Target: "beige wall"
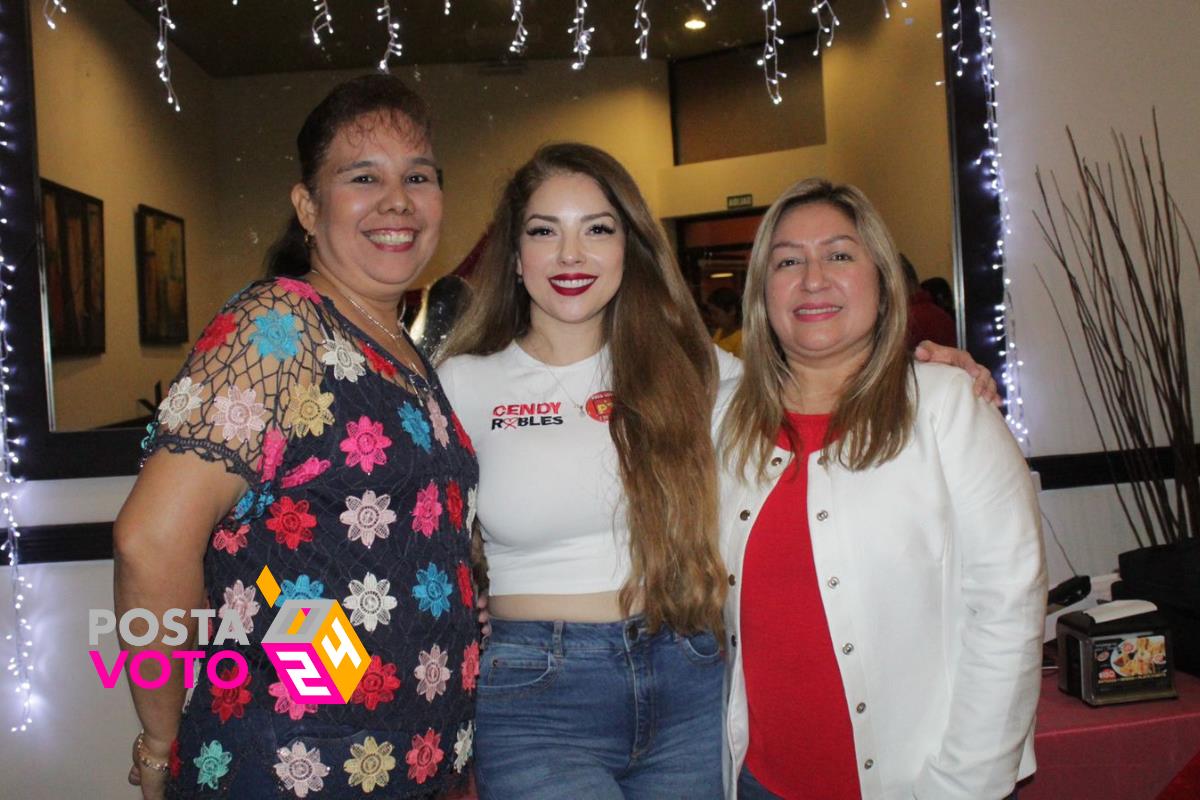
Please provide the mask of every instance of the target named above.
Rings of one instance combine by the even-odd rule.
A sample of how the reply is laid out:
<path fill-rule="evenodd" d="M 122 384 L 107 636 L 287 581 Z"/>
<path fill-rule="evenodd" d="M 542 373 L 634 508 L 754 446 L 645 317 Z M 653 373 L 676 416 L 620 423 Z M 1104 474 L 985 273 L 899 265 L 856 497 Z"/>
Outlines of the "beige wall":
<path fill-rule="evenodd" d="M 1168 175 L 1177 204 L 1195 232 L 1200 230 L 1200 101 L 1200 84 L 1195 79 L 1195 35 L 1200 29 L 1200 5 L 1193 0 L 1157 0 L 1145 3 L 1095 2 L 1091 0 L 992 0 L 997 39 L 996 68 L 999 85 L 1001 147 L 1011 215 L 1007 240 L 1008 264 L 1019 351 L 1024 363 L 1020 378 L 1032 455 L 1097 451 L 1101 445 L 1088 412 L 1085 392 L 1096 393 L 1093 381 L 1082 389 L 1071 365 L 1067 342 L 1034 267 L 1040 267 L 1061 307 L 1071 308 L 1070 294 L 1032 215 L 1041 206 L 1034 170 L 1057 174 L 1065 192 L 1075 193 L 1074 167 L 1064 128 L 1070 125 L 1082 152 L 1094 160 L 1111 161 L 1115 157 L 1110 131 L 1116 129 L 1135 142 L 1139 135 L 1151 136 L 1151 110 L 1157 110 Z M 1111 488 L 1093 487 L 1043 493 L 1041 507 L 1077 570 L 1087 575 L 1114 570 L 1118 553 L 1136 545 Z M 1181 280 L 1193 387 L 1200 381 L 1200 281 L 1194 266 L 1186 266 Z M 1056 546 L 1048 544 L 1052 581 L 1069 575 Z M 1070 334 L 1083 359 L 1081 335 L 1073 323 Z M 1200 393 L 1194 394 L 1195 413 L 1200 414 Z"/>
<path fill-rule="evenodd" d="M 153 399 L 154 381 L 169 382 L 178 368 L 187 347 L 142 347 L 138 340 L 134 212 L 143 203 L 184 218 L 186 229 L 189 332 L 195 339 L 214 305 L 207 274 L 214 257 L 218 205 L 213 171 L 212 82 L 178 50 L 170 53 L 176 90 L 182 98 L 183 112 L 178 114 L 165 103 L 165 90 L 152 69 L 156 40 L 154 30 L 122 0 L 93 0 L 73 5 L 52 32 L 37 15 L 32 25 L 40 175 L 50 180 L 101 199 L 104 204 L 106 353 L 96 356 L 57 358 L 53 366 L 55 413 L 59 430 L 93 427 L 144 414 L 135 398 Z"/>
<path fill-rule="evenodd" d="M 938 0 L 911 0 L 908 9 L 885 20 L 877 3 L 839 3 L 837 9 L 841 22 L 833 47 L 822 51 L 826 145 L 663 169 L 660 176 L 661 216 L 672 217 L 723 211 L 727 195 L 753 194 L 755 205 L 767 205 L 792 182 L 815 174 L 856 184 L 876 203 L 902 249 L 913 261 L 923 278 L 938 275 L 952 279 L 952 202 L 945 88 L 935 85 L 943 76 Z M 792 103 L 786 79 L 782 84 L 783 104 Z M 787 47 L 812 47 L 808 40 L 788 42 Z"/>
<path fill-rule="evenodd" d="M 827 140 L 831 145 L 828 168 L 832 178 L 856 184 L 872 199 L 891 229 L 901 251 L 906 252 L 923 278 L 939 275 L 952 279 L 953 224 L 948 129 L 945 88 L 936 84 L 944 75 L 942 45 L 935 35 L 941 30 L 939 0 L 910 0 L 907 11 L 894 7 L 892 19 L 885 19 L 874 3 L 838 4 L 841 21 L 834 46 L 824 54 Z"/>

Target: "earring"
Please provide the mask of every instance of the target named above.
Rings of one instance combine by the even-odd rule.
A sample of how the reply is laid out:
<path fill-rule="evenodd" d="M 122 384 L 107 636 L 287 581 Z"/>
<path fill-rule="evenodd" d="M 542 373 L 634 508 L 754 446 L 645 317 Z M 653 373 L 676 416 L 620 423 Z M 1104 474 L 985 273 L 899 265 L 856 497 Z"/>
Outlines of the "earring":
<path fill-rule="evenodd" d="M 314 249 L 316 242 L 316 238 L 310 231 L 305 231 L 304 238 L 304 244 L 307 249 Z"/>

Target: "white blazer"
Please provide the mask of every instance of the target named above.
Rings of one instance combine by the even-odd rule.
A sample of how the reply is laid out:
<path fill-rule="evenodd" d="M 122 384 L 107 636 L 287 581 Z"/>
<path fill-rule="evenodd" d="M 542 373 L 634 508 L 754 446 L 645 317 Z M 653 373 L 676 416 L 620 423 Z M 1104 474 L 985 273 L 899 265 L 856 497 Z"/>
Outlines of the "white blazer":
<path fill-rule="evenodd" d="M 815 452 L 808 462 L 808 516 L 815 566 L 853 728 L 859 780 L 863 798 L 997 800 L 1010 794 L 1016 781 L 1035 771 L 1032 744 L 1038 694 L 1047 583 L 1038 507 L 1026 463 L 999 412 L 974 396 L 970 378 L 958 368 L 916 363 L 917 413 L 910 441 L 896 458 L 879 467 L 854 473 Z M 725 784 L 731 799 L 750 739 L 742 657 L 738 644 L 742 566 L 747 541 L 762 506 L 790 460 L 790 452 L 776 447 L 764 483 L 723 473 L 721 491 L 721 547 L 732 585 L 725 611 L 728 646 Z M 718 403 L 720 420 L 733 386 L 726 384 Z M 820 725 L 796 708 L 796 725 Z"/>

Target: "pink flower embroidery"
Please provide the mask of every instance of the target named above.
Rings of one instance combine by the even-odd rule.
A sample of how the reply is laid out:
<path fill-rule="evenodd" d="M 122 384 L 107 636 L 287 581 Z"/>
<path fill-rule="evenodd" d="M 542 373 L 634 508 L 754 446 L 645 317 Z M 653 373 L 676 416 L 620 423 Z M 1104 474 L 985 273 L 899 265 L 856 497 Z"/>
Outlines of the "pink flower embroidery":
<path fill-rule="evenodd" d="M 321 297 L 309 283 L 292 278 L 286 277 L 280 277 L 276 279 L 276 285 L 288 292 L 296 294 L 317 304 L 321 304 Z"/>
<path fill-rule="evenodd" d="M 331 465 L 330 461 L 312 456 L 285 474 L 281 482 L 282 488 L 286 489 L 295 487 L 311 481 L 329 469 Z"/>
<path fill-rule="evenodd" d="M 340 444 L 340 449 L 347 454 L 346 463 L 348 467 L 358 466 L 367 474 L 371 474 L 375 466 L 385 464 L 387 460 L 385 449 L 392 444 L 392 440 L 383 434 L 383 423 L 376 422 L 364 415 L 356 422 L 352 421 L 346 423 L 347 436 Z"/>
<path fill-rule="evenodd" d="M 213 536 L 213 545 L 215 549 L 234 555 L 247 544 L 248 525 L 243 524 L 235 532 L 222 528 L 217 530 Z"/>
<path fill-rule="evenodd" d="M 253 585 L 245 587 L 239 578 L 235 583 L 224 590 L 224 598 L 225 602 L 218 611 L 217 617 L 223 619 L 226 615 L 231 613 L 238 616 L 245 632 L 250 633 L 254 631 L 253 618 L 261 608 L 260 603 L 256 602 L 257 589 Z"/>
<path fill-rule="evenodd" d="M 477 682 L 477 678 L 480 673 L 479 665 L 480 659 L 480 651 L 479 644 L 477 641 L 471 643 L 464 651 L 462 671 L 462 686 L 465 691 L 471 691 L 476 689 Z"/>
<path fill-rule="evenodd" d="M 293 720 L 299 720 L 306 714 L 316 713 L 318 709 L 316 704 L 297 704 L 292 701 L 287 689 L 282 682 L 275 682 L 269 686 L 268 691 L 271 696 L 276 698 L 274 709 L 276 713 L 287 714 Z"/>
<path fill-rule="evenodd" d="M 213 399 L 216 410 L 213 419 L 214 425 L 221 426 L 223 439 L 236 445 L 240 441 L 248 441 L 252 432 L 264 430 L 267 413 L 263 404 L 257 401 L 256 390 L 252 388 L 242 391 L 231 384 L 226 394 Z"/>
<path fill-rule="evenodd" d="M 448 447 L 450 442 L 448 428 L 449 430 L 449 422 L 441 410 L 437 402 L 433 396 L 429 395 L 426 399 L 426 404 L 435 439 L 444 447 Z"/>
<path fill-rule="evenodd" d="M 440 747 L 440 735 L 431 728 L 422 736 L 412 736 L 412 747 L 406 755 L 406 762 L 409 766 L 408 773 L 409 779 L 421 784 L 437 773 L 438 766 L 444 757 L 444 752 Z"/>
<path fill-rule="evenodd" d="M 446 665 L 448 658 L 448 653 L 442 651 L 440 645 L 434 644 L 430 651 L 421 651 L 419 658 L 419 663 L 413 670 L 414 677 L 418 679 L 416 691 L 417 695 L 423 695 L 428 702 L 432 703 L 435 696 L 444 694 L 447 683 L 451 675 L 451 671 Z"/>
<path fill-rule="evenodd" d="M 436 531 L 443 508 L 439 501 L 437 485 L 432 480 L 428 486 L 418 492 L 416 503 L 412 512 L 412 530 L 421 532 L 428 538 Z"/>
<path fill-rule="evenodd" d="M 287 440 L 279 429 L 273 427 L 265 433 L 263 445 L 263 456 L 261 468 L 263 480 L 268 482 L 274 479 L 278 469 L 282 463 Z"/>

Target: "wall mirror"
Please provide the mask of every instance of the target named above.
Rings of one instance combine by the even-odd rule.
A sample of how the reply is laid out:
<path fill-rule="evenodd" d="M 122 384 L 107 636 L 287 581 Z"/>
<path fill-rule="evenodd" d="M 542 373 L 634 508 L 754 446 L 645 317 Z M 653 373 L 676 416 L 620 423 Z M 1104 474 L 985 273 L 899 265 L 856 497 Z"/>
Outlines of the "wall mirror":
<path fill-rule="evenodd" d="M 293 138 L 306 112 L 339 80 L 377 68 L 389 40 L 372 4 L 330 2 L 334 28 L 314 44 L 311 5 L 176 0 L 167 52 L 178 112 L 154 69 L 158 24 L 154 4 L 124 0 L 74 2 L 48 26 L 42 1 L 3 11 L 11 101 L 33 109 L 18 132 L 9 216 L 19 220 L 22 258 L 9 301 L 18 371 L 11 378 L 10 408 L 27 445 L 19 470 L 26 478 L 84 477 L 133 473 L 145 422 L 204 325 L 225 299 L 262 273 L 262 256 L 291 213 L 287 193 L 296 176 Z M 434 111 L 437 154 L 446 174 L 446 222 L 427 280 L 455 270 L 485 229 L 500 180 L 544 141 L 578 139 L 606 148 L 627 166 L 678 245 L 697 296 L 734 275 L 745 246 L 745 221 L 795 179 L 815 173 L 858 184 L 875 200 L 922 277 L 942 276 L 954 283 L 970 339 L 971 290 L 960 280 L 962 202 L 955 153 L 963 144 L 955 81 L 945 82 L 948 45 L 939 35 L 954 3 L 912 0 L 906 7 L 878 0 L 839 0 L 830 7 L 839 19 L 831 47 L 818 46 L 817 15 L 781 2 L 781 104 L 772 104 L 760 66 L 765 24 L 759 4 L 678 0 L 649 3 L 648 59 L 640 59 L 632 10 L 593 3 L 587 23 L 594 28 L 587 65 L 572 70 L 571 3 L 525 3 L 525 53 L 509 52 L 517 29 L 511 4 L 494 0 L 454 0 L 443 3 L 392 3 L 403 49 L 390 67 L 425 95 Z M 36 189 L 42 180 L 103 201 L 103 352 L 60 352 L 49 340 L 50 322 L 75 308 L 46 292 L 45 270 L 55 265 L 70 279 L 74 228 L 55 228 L 51 263 L 36 231 L 47 212 Z M 187 331 L 187 342 L 171 335 L 147 336 L 147 331 Z M 139 207 L 159 213 L 149 229 Z M 722 232 L 706 245 L 705 230 Z"/>

